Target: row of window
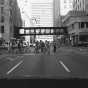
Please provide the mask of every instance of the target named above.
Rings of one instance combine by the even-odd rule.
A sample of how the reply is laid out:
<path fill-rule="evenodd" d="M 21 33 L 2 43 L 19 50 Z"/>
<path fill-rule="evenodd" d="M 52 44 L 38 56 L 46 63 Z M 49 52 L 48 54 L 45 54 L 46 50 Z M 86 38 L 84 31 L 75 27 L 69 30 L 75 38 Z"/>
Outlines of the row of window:
<path fill-rule="evenodd" d="M 4 13 L 4 7 L 1 7 L 0 9 L 1 13 L 0 22 L 3 23 L 4 21 L 4 15 L 3 17 Z M 1 26 L 0 27 L 0 33 L 4 33 L 4 25 L 3 25 Z M 4 5 L 5 0 L 0 0 L 0 5 Z"/>
<path fill-rule="evenodd" d="M 84 28 L 88 28 L 88 22 L 79 22 L 78 25 L 79 25 L 79 29 Z M 70 25 L 72 26 L 72 29 L 75 29 L 75 24 Z"/>
<path fill-rule="evenodd" d="M 4 13 L 4 7 L 1 7 L 1 12 L 0 21 L 2 24 L 5 20 Z M 12 15 L 12 10 L 10 10 L 10 14 Z M 11 23 L 12 21 L 12 19 L 10 18 Z"/>
<path fill-rule="evenodd" d="M 0 8 L 1 12 L 0 22 L 3 23 L 4 21 L 4 7 L 2 7 Z"/>
<path fill-rule="evenodd" d="M 88 22 L 82 22 L 80 23 L 79 24 L 79 28 L 86 28 L 84 27 L 88 28 Z"/>

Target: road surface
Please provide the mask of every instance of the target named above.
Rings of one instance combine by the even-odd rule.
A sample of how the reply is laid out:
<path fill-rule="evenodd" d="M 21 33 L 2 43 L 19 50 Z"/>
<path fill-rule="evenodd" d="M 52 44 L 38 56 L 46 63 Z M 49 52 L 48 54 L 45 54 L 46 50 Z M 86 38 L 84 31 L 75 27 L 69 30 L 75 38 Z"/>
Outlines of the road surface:
<path fill-rule="evenodd" d="M 15 55 L 13 56 L 9 55 L 0 57 L 0 77 L 3 78 L 1 77 L 16 78 L 32 78 L 30 77 L 37 78 L 58 78 L 56 79 L 63 78 L 88 78 L 88 53 L 87 51 L 73 48 L 67 48 L 63 47 L 63 48 L 58 49 L 56 54 L 51 53 L 51 55 L 36 54 L 32 53 L 27 53 L 19 55 Z"/>

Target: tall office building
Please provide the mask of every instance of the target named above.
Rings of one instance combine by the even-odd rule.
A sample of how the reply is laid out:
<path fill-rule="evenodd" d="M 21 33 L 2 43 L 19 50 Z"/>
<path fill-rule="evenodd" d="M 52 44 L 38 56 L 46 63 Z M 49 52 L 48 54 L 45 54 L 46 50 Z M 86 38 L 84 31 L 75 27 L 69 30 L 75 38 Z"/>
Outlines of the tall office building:
<path fill-rule="evenodd" d="M 22 23 L 21 18 L 20 10 L 17 3 L 17 0 L 0 0 L 0 38 L 2 38 L 6 41 L 9 41 L 11 37 L 14 37 L 14 31 L 16 27 L 17 26 L 21 26 Z"/>
<path fill-rule="evenodd" d="M 38 0 L 36 1 L 38 2 L 34 1 L 36 2 L 31 2 L 31 11 L 32 9 L 31 13 L 32 11 L 31 18 L 31 22 L 33 27 L 53 27 L 53 0 L 41 0 L 39 3 Z M 43 40 L 43 41 L 47 40 L 52 41 L 53 40 L 53 36 L 51 35 L 42 35 L 40 36 L 36 36 L 36 40 Z"/>
<path fill-rule="evenodd" d="M 85 10 L 85 0 L 74 0 L 73 3 L 73 10 L 80 11 L 81 10 Z"/>
<path fill-rule="evenodd" d="M 38 27 L 49 27 L 53 26 L 53 2 L 49 2 L 47 1 L 45 2 L 40 2 L 42 3 L 38 2 L 33 2 L 31 3 L 32 7 L 31 5 L 32 10 L 31 8 L 32 12 L 31 16 L 32 20 L 31 18 L 32 22 L 32 26 L 36 27 L 40 26 Z"/>
<path fill-rule="evenodd" d="M 61 19 L 62 17 L 60 16 L 63 16 L 67 14 L 69 10 L 72 10 L 73 8 L 73 0 L 53 0 L 53 13 L 54 19 L 53 17 L 54 21 L 54 25 L 55 27 L 60 26 L 61 26 Z"/>
<path fill-rule="evenodd" d="M 54 27 L 55 27 L 59 26 L 60 14 L 60 0 L 54 0 L 53 3 L 53 15 Z"/>
<path fill-rule="evenodd" d="M 61 6 L 61 15 L 66 15 L 69 11 L 73 9 L 73 0 L 60 0 Z"/>
<path fill-rule="evenodd" d="M 88 13 L 88 0 L 74 0 L 73 3 L 73 10 L 80 11 L 87 11 Z"/>

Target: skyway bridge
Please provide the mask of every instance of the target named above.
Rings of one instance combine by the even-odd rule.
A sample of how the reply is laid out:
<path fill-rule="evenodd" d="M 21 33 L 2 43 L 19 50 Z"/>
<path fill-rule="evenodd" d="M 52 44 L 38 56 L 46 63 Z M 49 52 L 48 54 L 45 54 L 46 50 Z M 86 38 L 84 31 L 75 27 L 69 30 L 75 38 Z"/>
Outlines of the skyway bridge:
<path fill-rule="evenodd" d="M 19 36 L 32 35 L 67 35 L 68 34 L 67 27 L 17 27 L 18 32 Z"/>

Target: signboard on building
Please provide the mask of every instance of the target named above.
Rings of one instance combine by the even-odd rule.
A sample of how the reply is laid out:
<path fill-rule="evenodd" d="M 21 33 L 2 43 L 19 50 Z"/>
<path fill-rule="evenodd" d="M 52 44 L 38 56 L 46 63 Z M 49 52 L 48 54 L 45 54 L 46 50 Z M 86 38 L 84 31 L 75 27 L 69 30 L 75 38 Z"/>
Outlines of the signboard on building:
<path fill-rule="evenodd" d="M 22 34 L 24 34 L 24 29 L 20 29 L 19 33 Z"/>

